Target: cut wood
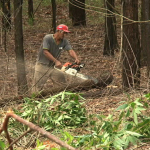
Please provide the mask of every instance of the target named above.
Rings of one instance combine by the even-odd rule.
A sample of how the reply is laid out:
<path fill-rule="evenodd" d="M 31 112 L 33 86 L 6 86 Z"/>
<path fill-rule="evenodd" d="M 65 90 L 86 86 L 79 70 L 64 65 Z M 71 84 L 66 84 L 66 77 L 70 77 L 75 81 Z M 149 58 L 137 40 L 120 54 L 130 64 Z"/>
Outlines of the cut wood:
<path fill-rule="evenodd" d="M 109 72 L 105 72 L 102 74 L 97 78 L 98 82 L 96 83 L 92 80 L 82 80 L 82 82 L 75 82 L 69 85 L 65 86 L 61 86 L 56 88 L 57 87 L 53 87 L 47 90 L 44 90 L 37 94 L 36 95 L 37 98 L 49 96 L 49 95 L 53 95 L 65 90 L 74 92 L 78 92 L 83 90 L 87 90 L 88 91 L 90 89 L 95 88 L 102 89 L 108 85 L 113 81 L 113 75 Z M 23 96 L 12 97 L 5 99 L 5 98 L 0 100 L 0 107 L 2 107 L 6 105 L 8 105 L 8 103 L 13 102 L 21 103 L 23 102 L 23 98 L 26 97 L 31 97 L 31 95 L 25 95 Z"/>

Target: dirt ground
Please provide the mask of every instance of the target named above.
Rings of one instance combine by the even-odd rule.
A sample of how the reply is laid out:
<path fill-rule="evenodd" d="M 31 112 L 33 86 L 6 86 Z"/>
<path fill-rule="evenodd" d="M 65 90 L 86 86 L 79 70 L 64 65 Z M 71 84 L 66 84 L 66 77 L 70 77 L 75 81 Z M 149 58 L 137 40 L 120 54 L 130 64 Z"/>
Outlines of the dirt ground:
<path fill-rule="evenodd" d="M 82 69 L 80 73 L 87 75 L 94 76 L 92 77 L 97 77 L 102 73 L 107 70 L 108 70 L 114 75 L 114 79 L 112 84 L 106 89 L 110 90 L 114 87 L 115 89 L 120 87 L 121 80 L 119 58 L 119 52 L 114 55 L 116 56 L 112 57 L 104 57 L 103 55 L 104 33 L 103 34 L 104 28 L 100 25 L 95 25 L 97 26 L 77 27 L 72 27 L 69 29 L 73 32 L 69 34 L 68 33 L 67 37 L 72 45 L 73 49 L 77 52 L 81 61 L 81 62 L 85 63 L 85 67 Z M 17 96 L 17 88 L 16 65 L 14 49 L 14 46 L 12 38 L 12 36 L 8 35 L 8 39 L 10 39 L 12 43 L 8 47 L 7 52 L 3 52 L 5 51 L 1 45 L 0 54 L 0 84 L 0 98 L 8 98 L 13 96 Z M 25 59 L 28 84 L 29 90 L 31 89 L 34 72 L 34 67 L 37 55 L 37 53 L 45 33 L 41 33 L 33 31 L 27 31 L 24 36 Z M 61 55 L 60 59 L 62 63 L 69 62 L 67 61 L 73 62 L 73 61 L 69 56 L 67 52 L 65 52 Z M 51 87 L 51 82 L 49 79 L 45 85 L 45 89 Z M 93 89 L 91 90 L 95 90 L 97 89 Z M 108 99 L 109 95 L 107 95 Z"/>
<path fill-rule="evenodd" d="M 104 89 L 102 95 L 98 97 L 96 95 L 92 97 L 87 98 L 86 102 L 86 106 L 89 113 L 102 113 L 107 114 L 119 106 L 119 102 L 126 100 L 128 101 L 127 94 L 122 91 L 121 80 L 121 68 L 120 51 L 116 52 L 114 57 L 109 57 L 103 56 L 104 38 L 104 23 L 99 23 L 92 25 L 89 21 L 86 27 L 72 27 L 69 23 L 69 30 L 73 32 L 67 35 L 67 37 L 70 41 L 71 44 L 81 60 L 81 62 L 85 63 L 85 67 L 81 71 L 81 73 L 95 77 L 97 77 L 102 73 L 107 70 L 113 74 L 114 78 L 113 82 Z M 49 17 L 49 11 L 46 11 L 46 8 L 42 8 L 38 11 L 42 12 L 37 15 L 35 21 L 38 17 L 40 20 L 41 18 L 45 19 L 40 25 L 40 21 L 38 21 L 36 21 L 34 26 L 29 26 L 24 17 L 24 45 L 25 55 L 26 69 L 28 84 L 29 90 L 32 84 L 34 72 L 34 67 L 37 55 L 37 53 L 42 41 L 42 38 L 48 33 L 52 32 L 48 24 L 49 24 L 50 20 L 46 19 Z M 0 56 L 0 99 L 7 98 L 14 96 L 17 96 L 17 88 L 16 65 L 14 49 L 14 32 L 12 29 L 7 35 L 7 52 L 4 51 L 4 47 L 2 44 L 3 37 L 1 35 Z M 142 75 L 141 76 L 142 79 L 141 90 L 138 91 L 132 90 L 128 93 L 132 95 L 133 98 L 141 96 L 147 89 L 146 72 L 144 67 L 141 70 Z M 62 54 L 60 59 L 62 63 L 72 61 L 66 52 Z M 51 87 L 51 82 L 49 79 L 45 85 L 45 89 Z M 65 23 L 67 19 L 67 15 L 64 20 L 59 20 L 56 24 Z M 97 91 L 100 89 L 91 89 L 91 92 Z M 118 34 L 118 42 L 120 42 L 120 37 Z M 145 149 L 149 149 L 146 146 Z"/>
<path fill-rule="evenodd" d="M 121 101 L 127 98 L 126 94 L 121 90 L 121 71 L 120 52 L 116 52 L 114 57 L 109 57 L 103 56 L 104 34 L 104 26 L 101 24 L 97 25 L 87 25 L 87 27 L 70 27 L 71 33 L 67 35 L 67 37 L 72 45 L 73 48 L 77 53 L 81 61 L 81 62 L 85 63 L 85 67 L 81 71 L 80 73 L 94 77 L 97 77 L 106 70 L 111 72 L 113 74 L 114 78 L 113 82 L 104 89 L 103 95 L 97 98 L 93 98 L 88 102 L 90 107 L 91 107 L 92 111 L 100 111 L 104 112 L 113 109 L 119 101 Z M 0 98 L 9 98 L 13 96 L 17 96 L 17 84 L 16 65 L 14 49 L 13 32 L 11 35 L 7 35 L 8 43 L 9 43 L 8 47 L 7 52 L 4 52 L 3 46 L 1 46 L 0 53 Z M 36 61 L 38 50 L 46 31 L 45 32 L 33 30 L 27 30 L 24 34 L 24 41 L 25 57 L 26 69 L 29 91 L 32 86 L 33 77 L 34 73 L 34 66 Z M 65 52 L 61 55 L 60 59 L 62 63 L 68 62 L 68 61 L 72 62 L 73 61 L 69 56 L 67 52 Z M 51 87 L 51 80 L 48 80 L 44 88 L 48 88 Z M 95 91 L 98 89 L 92 89 L 89 91 Z M 145 74 L 141 76 L 144 78 L 146 76 Z M 136 94 L 136 91 L 131 91 L 132 93 L 135 92 Z M 143 88 L 141 92 L 143 92 Z M 118 95 L 115 94 L 118 93 Z"/>
<path fill-rule="evenodd" d="M 95 77 L 97 77 L 103 72 L 107 70 L 113 74 L 114 78 L 113 83 L 107 87 L 106 93 L 108 92 L 106 99 L 112 95 L 110 91 L 117 90 L 117 88 L 120 92 L 121 84 L 121 69 L 120 56 L 120 52 L 116 52 L 115 57 L 107 57 L 103 56 L 104 38 L 104 22 L 99 22 L 93 23 L 94 17 L 97 17 L 97 14 L 93 13 L 92 21 L 87 13 L 87 27 L 71 27 L 71 21 L 68 17 L 68 11 L 65 6 L 65 4 L 62 5 L 58 6 L 57 11 L 57 24 L 65 23 L 69 26 L 70 34 L 68 34 L 66 38 L 69 40 L 73 48 L 79 56 L 81 62 L 85 63 L 85 67 L 81 71 L 81 73 Z M 50 29 L 51 23 L 51 6 L 43 7 L 41 5 L 35 15 L 35 21 L 34 26 L 29 25 L 27 21 L 27 16 L 24 16 L 23 21 L 24 43 L 25 57 L 26 69 L 29 91 L 31 88 L 33 79 L 34 71 L 34 67 L 37 56 L 37 54 L 43 38 L 46 34 L 53 33 L 51 27 Z M 5 52 L 3 42 L 3 34 L 1 31 L 0 59 L 0 99 L 4 98 L 8 98 L 17 95 L 17 84 L 16 65 L 14 49 L 14 29 L 7 33 L 7 52 Z M 73 60 L 69 57 L 67 52 L 62 54 L 60 59 L 62 63 L 68 62 L 68 61 L 72 62 Z M 51 80 L 47 80 L 49 81 L 45 84 L 45 88 L 49 88 L 51 84 Z M 101 101 L 101 97 L 98 98 L 98 103 L 105 100 L 103 96 Z M 118 33 L 118 40 L 120 43 L 120 38 Z M 91 90 L 97 90 L 96 88 Z M 123 98 L 119 98 L 120 101 Z M 105 105 L 103 101 L 102 105 Z"/>

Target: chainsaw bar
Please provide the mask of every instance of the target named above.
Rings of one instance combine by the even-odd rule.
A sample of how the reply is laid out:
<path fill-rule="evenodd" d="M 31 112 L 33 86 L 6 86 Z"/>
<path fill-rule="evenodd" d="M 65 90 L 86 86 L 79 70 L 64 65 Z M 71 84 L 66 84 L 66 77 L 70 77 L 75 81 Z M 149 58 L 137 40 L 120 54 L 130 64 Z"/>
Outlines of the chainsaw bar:
<path fill-rule="evenodd" d="M 78 77 L 84 80 L 93 80 L 93 81 L 96 85 L 98 82 L 99 81 L 95 78 L 85 75 L 82 74 L 77 72 L 78 71 L 72 68 L 70 68 L 64 72 L 70 75 Z"/>
<path fill-rule="evenodd" d="M 84 64 L 79 64 L 67 62 L 68 63 L 65 63 L 61 69 L 54 68 L 60 71 L 67 73 L 66 74 L 80 78 L 84 80 L 92 80 L 96 85 L 98 82 L 98 80 L 96 78 L 81 74 L 82 73 L 78 73 L 80 70 L 82 68 L 86 65 Z"/>

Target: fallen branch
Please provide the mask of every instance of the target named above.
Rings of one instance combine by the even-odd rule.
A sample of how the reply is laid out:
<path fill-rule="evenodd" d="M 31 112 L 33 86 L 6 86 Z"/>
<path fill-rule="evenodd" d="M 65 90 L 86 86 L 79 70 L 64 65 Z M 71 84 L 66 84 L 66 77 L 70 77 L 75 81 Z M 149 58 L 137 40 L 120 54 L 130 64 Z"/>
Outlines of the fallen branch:
<path fill-rule="evenodd" d="M 13 150 L 13 147 L 12 146 L 17 140 L 16 141 L 12 143 L 12 141 L 10 137 L 7 128 L 8 130 L 8 126 L 9 118 L 11 117 L 15 119 L 23 124 L 28 126 L 30 129 L 38 132 L 52 141 L 63 147 L 67 148 L 69 150 L 77 150 L 59 139 L 55 136 L 51 134 L 43 129 L 37 126 L 32 123 L 27 121 L 13 113 L 12 111 L 8 111 L 4 120 L 2 127 L 0 129 L 0 134 L 4 131 L 6 135 L 6 137 L 10 146 L 9 145 L 10 150 Z M 24 136 L 27 132 L 28 133 L 28 131 L 24 133 Z"/>

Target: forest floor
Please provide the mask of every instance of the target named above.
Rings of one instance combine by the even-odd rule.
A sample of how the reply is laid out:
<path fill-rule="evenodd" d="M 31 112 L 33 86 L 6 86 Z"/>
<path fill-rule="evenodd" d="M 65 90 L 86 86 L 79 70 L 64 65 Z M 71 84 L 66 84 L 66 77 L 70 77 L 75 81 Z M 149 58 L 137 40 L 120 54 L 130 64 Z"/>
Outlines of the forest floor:
<path fill-rule="evenodd" d="M 108 114 L 112 112 L 112 110 L 116 108 L 120 105 L 119 102 L 124 101 L 128 101 L 128 94 L 134 99 L 142 96 L 147 90 L 147 86 L 146 69 L 141 67 L 141 90 L 132 90 L 127 93 L 123 92 L 122 88 L 121 69 L 122 71 L 121 64 L 120 55 L 120 51 L 116 52 L 113 57 L 103 56 L 104 38 L 104 24 L 102 23 L 92 24 L 89 20 L 86 27 L 72 27 L 69 22 L 67 16 L 59 15 L 57 24 L 64 23 L 68 22 L 69 30 L 73 32 L 67 35 L 67 38 L 79 56 L 81 62 L 85 63 L 85 67 L 81 71 L 82 74 L 89 75 L 95 77 L 97 77 L 106 70 L 111 72 L 113 74 L 114 78 L 113 82 L 104 89 L 102 95 L 98 97 L 90 97 L 86 99 L 86 108 L 89 113 L 99 113 Z M 29 89 L 31 88 L 33 79 L 34 71 L 34 67 L 38 51 L 44 36 L 52 31 L 50 28 L 51 24 L 48 18 L 51 16 L 50 11 L 47 10 L 48 6 L 44 8 L 41 8 L 36 16 L 35 20 L 37 20 L 33 26 L 28 25 L 27 21 L 24 21 L 24 43 L 25 57 L 27 77 Z M 4 52 L 4 46 L 1 45 L 0 50 L 0 99 L 9 98 L 13 96 L 17 96 L 17 80 L 16 65 L 14 49 L 14 34 L 12 29 L 7 36 L 7 52 Z M 64 63 L 70 61 L 72 61 L 69 57 L 67 52 L 64 52 L 60 59 Z M 52 81 L 48 80 L 44 88 L 47 88 L 51 87 L 51 82 Z M 8 110 L 7 103 L 6 106 L 0 109 L 1 112 Z M 139 149 L 149 149 L 150 145 L 145 145 L 144 147 L 140 147 Z M 92 89 L 89 91 L 94 92 L 100 89 Z M 58 8 L 64 14 L 62 7 L 62 6 Z M 120 36 L 118 31 L 118 42 L 120 42 Z M 8 107 L 14 107 L 12 105 Z M 59 10 L 57 13 L 59 14 Z M 23 19 L 26 20 L 26 18 Z"/>

